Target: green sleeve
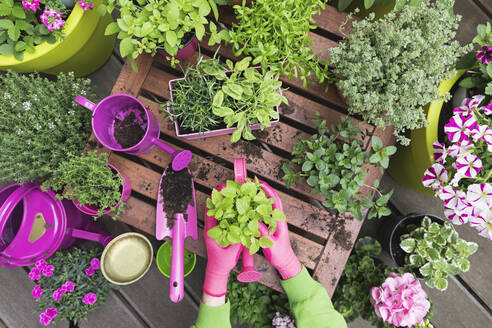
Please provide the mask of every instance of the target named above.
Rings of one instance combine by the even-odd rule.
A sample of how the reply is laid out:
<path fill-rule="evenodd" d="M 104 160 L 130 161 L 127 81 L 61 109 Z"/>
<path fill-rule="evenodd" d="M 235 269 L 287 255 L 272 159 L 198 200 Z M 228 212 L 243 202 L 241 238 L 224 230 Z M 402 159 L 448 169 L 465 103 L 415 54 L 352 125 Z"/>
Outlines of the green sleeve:
<path fill-rule="evenodd" d="M 230 319 L 230 304 L 231 303 L 227 302 L 223 305 L 219 306 L 208 306 L 200 302 L 200 306 L 197 319 L 195 323 L 190 328 L 231 328 Z"/>
<path fill-rule="evenodd" d="M 296 319 L 295 323 L 297 328 L 315 327 L 318 328 L 346 328 L 347 325 L 342 315 L 334 309 L 329 296 L 323 286 L 314 280 L 310 275 L 304 266 L 300 273 L 296 276 L 288 280 L 280 281 L 288 296 L 290 308 Z"/>

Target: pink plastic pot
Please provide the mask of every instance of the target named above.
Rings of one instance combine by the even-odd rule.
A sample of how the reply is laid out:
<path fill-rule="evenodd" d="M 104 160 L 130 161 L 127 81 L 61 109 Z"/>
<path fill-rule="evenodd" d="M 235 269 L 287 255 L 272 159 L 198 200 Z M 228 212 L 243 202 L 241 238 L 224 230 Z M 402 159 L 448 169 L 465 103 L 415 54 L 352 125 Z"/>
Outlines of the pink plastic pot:
<path fill-rule="evenodd" d="M 189 140 L 201 138 L 211 137 L 230 134 L 234 132 L 236 129 L 235 127 L 219 129 L 217 130 L 207 131 L 199 133 L 181 133 L 179 129 L 179 125 L 177 121 L 173 120 L 175 127 L 176 136 L 185 139 Z M 178 79 L 174 79 L 169 81 L 170 98 L 171 102 L 173 101 L 173 92 L 172 94 L 173 84 L 177 81 L 185 79 L 183 77 Z M 257 130 L 261 128 L 260 124 L 253 124 L 249 126 L 253 130 Z M 279 119 L 270 121 L 271 126 L 275 126 L 279 123 Z M 279 107 L 280 106 L 276 106 L 275 109 L 280 116 Z M 167 111 L 170 112 L 170 105 L 167 106 Z M 278 94 L 282 95 L 282 91 L 280 89 Z M 231 70 L 227 72 L 232 72 Z"/>
<path fill-rule="evenodd" d="M 108 214 L 112 211 L 117 209 L 121 202 L 125 202 L 130 196 L 131 192 L 131 184 L 130 180 L 112 165 L 109 163 L 106 164 L 119 175 L 124 179 L 120 201 L 116 204 L 110 208 L 107 208 L 102 214 Z M 80 205 L 77 200 L 73 200 L 74 205 L 81 211 L 86 214 L 93 216 L 97 215 L 99 207 L 92 205 L 86 204 Z"/>
<path fill-rule="evenodd" d="M 77 238 L 99 242 L 105 246 L 114 237 L 107 234 L 89 217 L 77 210 L 73 203 L 67 200 L 60 201 L 55 197 L 55 193 L 50 190 L 43 192 L 38 184 L 32 183 L 22 185 L 16 184 L 9 185 L 0 191 L 0 265 L 7 267 L 28 266 L 41 259 L 46 259 L 59 249 L 71 246 Z"/>
<path fill-rule="evenodd" d="M 193 38 L 186 43 L 183 48 L 179 49 L 177 53 L 174 57 L 175 58 L 179 60 L 184 60 L 190 57 L 194 54 L 198 47 L 199 42 L 196 36 L 194 34 Z M 159 53 L 165 58 L 169 57 L 173 57 L 165 51 L 160 51 Z"/>

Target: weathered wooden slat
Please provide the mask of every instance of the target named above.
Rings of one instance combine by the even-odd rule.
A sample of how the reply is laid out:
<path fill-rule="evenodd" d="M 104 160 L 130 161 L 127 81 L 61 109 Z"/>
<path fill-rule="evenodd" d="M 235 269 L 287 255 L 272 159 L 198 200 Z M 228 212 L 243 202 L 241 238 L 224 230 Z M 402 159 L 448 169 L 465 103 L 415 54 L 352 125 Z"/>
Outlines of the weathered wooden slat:
<path fill-rule="evenodd" d="M 345 26 L 342 34 L 339 29 L 342 24 L 346 19 L 348 13 L 338 11 L 335 7 L 326 4 L 326 9 L 320 12 L 320 14 L 313 17 L 316 22 L 317 27 L 340 37 L 344 37 L 344 34 L 350 34 L 352 31 L 351 24 L 350 22 L 357 19 L 357 17 L 353 17 Z"/>

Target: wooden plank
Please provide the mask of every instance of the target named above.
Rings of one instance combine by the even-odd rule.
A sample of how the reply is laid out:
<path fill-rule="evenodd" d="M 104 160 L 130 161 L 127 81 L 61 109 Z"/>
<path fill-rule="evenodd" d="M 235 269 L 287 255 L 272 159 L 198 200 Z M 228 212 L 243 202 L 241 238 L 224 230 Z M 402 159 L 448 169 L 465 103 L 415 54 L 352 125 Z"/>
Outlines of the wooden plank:
<path fill-rule="evenodd" d="M 492 18 L 488 16 L 477 5 L 473 0 L 460 0 L 455 2 L 454 11 L 462 16 L 462 19 L 456 37 L 457 41 L 458 39 L 462 45 L 470 43 L 477 33 L 476 28 L 477 25 L 486 23 L 488 21 L 492 23 Z M 491 3 L 492 1 L 488 0 L 482 0 L 483 3 L 487 2 Z"/>
<path fill-rule="evenodd" d="M 326 9 L 320 12 L 320 14 L 313 17 L 316 22 L 316 26 L 319 28 L 336 35 L 340 37 L 344 37 L 344 33 L 346 35 L 352 33 L 352 27 L 351 22 L 359 19 L 355 16 L 351 18 L 345 26 L 342 34 L 339 30 L 341 24 L 347 19 L 347 13 L 338 11 L 338 9 L 330 5 L 326 5 Z"/>
<path fill-rule="evenodd" d="M 488 0 L 475 0 L 473 1 L 480 5 L 481 5 L 484 10 L 483 11 L 484 13 L 488 15 L 491 20 L 492 18 L 492 1 Z"/>

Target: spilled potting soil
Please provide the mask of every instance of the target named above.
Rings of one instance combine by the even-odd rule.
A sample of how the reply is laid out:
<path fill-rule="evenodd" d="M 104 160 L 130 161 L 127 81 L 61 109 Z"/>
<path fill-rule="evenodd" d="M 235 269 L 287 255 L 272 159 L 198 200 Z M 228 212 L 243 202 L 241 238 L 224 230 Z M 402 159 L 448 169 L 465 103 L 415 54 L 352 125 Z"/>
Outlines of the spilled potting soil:
<path fill-rule="evenodd" d="M 123 113 L 122 117 L 116 117 L 114 123 L 114 136 L 116 140 L 123 149 L 129 148 L 136 145 L 142 140 L 144 136 L 146 131 L 147 123 L 144 111 L 140 108 L 136 107 L 133 107 L 125 110 L 126 113 Z"/>
<path fill-rule="evenodd" d="M 188 205 L 193 205 L 192 177 L 187 169 L 175 171 L 170 167 L 166 169 L 166 174 L 162 176 L 159 193 L 160 192 L 163 200 L 162 209 L 166 213 L 167 221 L 167 225 L 169 229 L 173 229 L 176 214 L 181 213 L 184 215 L 184 220 L 187 221 L 188 219 L 186 212 Z"/>

